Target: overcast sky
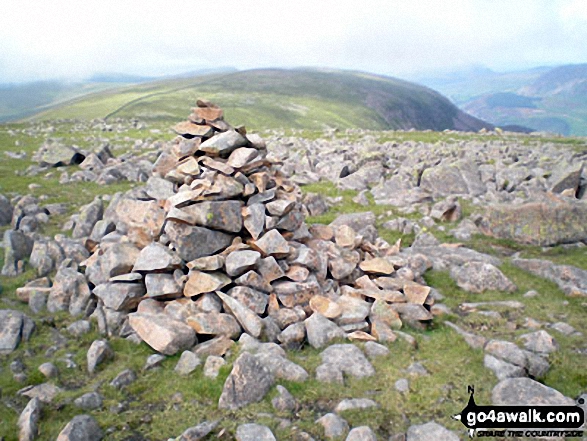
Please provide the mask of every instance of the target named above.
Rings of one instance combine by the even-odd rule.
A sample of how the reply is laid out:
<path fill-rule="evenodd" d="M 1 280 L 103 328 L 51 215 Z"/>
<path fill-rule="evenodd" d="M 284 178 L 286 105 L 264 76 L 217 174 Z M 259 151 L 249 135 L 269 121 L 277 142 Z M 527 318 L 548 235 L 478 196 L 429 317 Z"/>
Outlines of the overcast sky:
<path fill-rule="evenodd" d="M 83 79 L 100 72 L 114 72 L 145 75 L 175 74 L 198 69 L 230 66 L 238 68 L 317 66 L 360 70 L 409 78 L 416 73 L 430 73 L 483 65 L 498 71 L 521 69 L 536 66 L 587 62 L 587 0 L 231 0 L 203 1 L 105 0 L 95 1 L 73 0 L 0 0 L 0 82 L 15 82 L 56 78 Z"/>

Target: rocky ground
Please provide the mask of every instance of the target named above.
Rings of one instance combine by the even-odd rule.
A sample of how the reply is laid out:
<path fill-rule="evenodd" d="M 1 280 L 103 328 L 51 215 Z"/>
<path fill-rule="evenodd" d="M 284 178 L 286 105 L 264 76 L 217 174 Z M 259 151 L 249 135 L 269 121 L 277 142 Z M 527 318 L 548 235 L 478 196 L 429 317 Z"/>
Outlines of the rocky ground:
<path fill-rule="evenodd" d="M 136 121 L 58 121 L 0 126 L 0 229 L 4 233 L 0 303 L 0 435 L 5 439 L 191 440 L 213 438 L 247 440 L 294 439 L 401 440 L 466 439 L 465 427 L 450 417 L 467 405 L 467 385 L 475 385 L 477 404 L 571 404 L 587 392 L 585 321 L 587 317 L 587 241 L 584 164 L 587 140 L 499 133 L 330 131 L 322 133 L 267 132 L 261 137 L 229 125 L 218 108 L 201 101 L 186 122 L 175 125 L 176 138 L 166 126 Z"/>

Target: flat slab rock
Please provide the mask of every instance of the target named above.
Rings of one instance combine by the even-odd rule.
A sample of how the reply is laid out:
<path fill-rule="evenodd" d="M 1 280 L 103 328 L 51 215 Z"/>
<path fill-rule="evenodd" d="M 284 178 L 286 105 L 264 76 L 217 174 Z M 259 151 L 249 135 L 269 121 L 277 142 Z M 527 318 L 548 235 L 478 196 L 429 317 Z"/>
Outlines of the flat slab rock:
<path fill-rule="evenodd" d="M 494 388 L 492 392 L 492 401 L 494 405 L 573 405 L 574 401 L 553 388 L 549 387 L 529 378 L 509 378 L 499 382 Z"/>
<path fill-rule="evenodd" d="M 192 347 L 196 342 L 196 333 L 192 328 L 185 324 L 169 317 L 164 314 L 147 314 L 135 313 L 129 315 L 129 323 L 133 330 L 151 347 L 161 353 L 167 355 L 173 355 L 178 352 Z"/>

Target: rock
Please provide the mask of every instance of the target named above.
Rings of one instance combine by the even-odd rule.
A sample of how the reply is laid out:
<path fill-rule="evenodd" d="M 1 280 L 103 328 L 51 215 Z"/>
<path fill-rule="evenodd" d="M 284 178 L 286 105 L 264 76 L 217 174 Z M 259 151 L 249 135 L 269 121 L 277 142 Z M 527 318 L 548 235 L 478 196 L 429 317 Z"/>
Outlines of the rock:
<path fill-rule="evenodd" d="M 442 201 L 437 202 L 432 208 L 430 212 L 430 217 L 444 222 L 454 222 L 458 221 L 461 217 L 462 213 L 460 204 L 457 198 L 452 197 L 446 199 Z"/>
<path fill-rule="evenodd" d="M 76 407 L 87 411 L 99 409 L 103 406 L 103 397 L 97 392 L 90 392 L 85 394 L 74 400 L 74 404 Z"/>
<path fill-rule="evenodd" d="M 300 366 L 288 360 L 285 356 L 267 352 L 261 352 L 256 355 L 257 357 L 262 363 L 277 379 L 281 379 L 289 381 L 302 382 L 306 380 L 309 376 L 306 370 Z"/>
<path fill-rule="evenodd" d="M 274 383 L 274 376 L 254 355 L 244 352 L 239 356 L 235 362 L 232 370 L 226 381 L 218 404 L 219 408 L 234 410 L 262 400 Z"/>
<path fill-rule="evenodd" d="M 86 334 L 91 331 L 91 326 L 89 321 L 85 320 L 79 320 L 77 321 L 72 323 L 67 327 L 67 331 L 72 335 L 76 337 L 79 337 Z"/>
<path fill-rule="evenodd" d="M 165 210 L 155 201 L 146 201 L 130 199 L 123 199 L 115 206 L 116 230 L 125 233 L 136 243 L 142 246 L 145 246 L 157 239 L 161 235 L 161 230 L 165 221 Z M 103 217 L 108 220 L 107 215 L 109 208 Z"/>
<path fill-rule="evenodd" d="M 501 381 L 493 388 L 492 395 L 492 403 L 495 405 L 527 405 L 529 406 L 542 405 L 556 406 L 561 405 L 573 405 L 574 401 L 570 398 L 568 398 L 556 390 L 529 378 L 509 378 Z"/>
<path fill-rule="evenodd" d="M 258 263 L 261 257 L 260 253 L 256 251 L 246 250 L 241 251 L 235 251 L 231 253 L 226 257 L 225 264 L 227 274 L 232 277 L 237 277 L 252 269 L 254 269 Z"/>
<path fill-rule="evenodd" d="M 211 422 L 205 422 L 201 423 L 196 426 L 186 429 L 179 438 L 179 441 L 199 441 L 203 439 L 215 429 L 218 425 L 218 421 Z"/>
<path fill-rule="evenodd" d="M 381 258 L 376 258 L 364 261 L 359 265 L 360 269 L 367 273 L 371 274 L 390 275 L 395 271 L 394 266 L 390 262 L 385 259 Z"/>
<path fill-rule="evenodd" d="M 172 319 L 162 314 L 154 314 L 134 313 L 129 315 L 129 323 L 133 330 L 151 347 L 161 353 L 167 355 L 172 355 L 182 350 L 191 348 L 196 343 L 196 335 L 193 329 L 189 326 L 181 322 Z"/>
<path fill-rule="evenodd" d="M 328 413 L 316 421 L 316 423 L 322 425 L 324 428 L 324 436 L 329 439 L 336 438 L 341 438 L 345 436 L 349 430 L 349 426 L 347 422 L 342 418 L 338 415 L 334 413 Z"/>
<path fill-rule="evenodd" d="M 578 161 L 573 164 L 566 162 L 559 163 L 553 171 L 552 175 L 549 180 L 550 190 L 554 193 L 562 193 L 567 190 L 570 190 L 572 195 L 575 196 L 578 190 L 584 166 L 583 162 Z"/>
<path fill-rule="evenodd" d="M 59 393 L 63 392 L 63 390 L 53 384 L 49 383 L 43 383 L 38 385 L 32 386 L 28 386 L 22 389 L 17 392 L 18 395 L 22 395 L 31 398 L 37 398 L 43 403 L 51 403 Z"/>
<path fill-rule="evenodd" d="M 193 348 L 193 352 L 197 355 L 201 357 L 206 357 L 210 355 L 222 356 L 222 355 L 226 354 L 231 347 L 234 346 L 234 341 L 224 336 L 219 336 L 205 342 L 199 344 Z"/>
<path fill-rule="evenodd" d="M 276 387 L 278 394 L 276 397 L 272 399 L 272 405 L 274 409 L 280 412 L 292 412 L 296 410 L 297 404 L 295 399 L 284 386 L 279 385 Z"/>
<path fill-rule="evenodd" d="M 459 441 L 459 436 L 453 432 L 438 424 L 435 422 L 431 421 L 427 423 L 419 425 L 413 425 L 409 427 L 407 432 L 406 441 L 435 441 L 439 440 L 454 441 Z"/>
<path fill-rule="evenodd" d="M 240 134 L 234 130 L 228 130 L 228 131 L 218 134 L 209 139 L 201 144 L 199 150 L 215 156 L 220 156 L 225 157 L 231 154 L 234 150 L 247 144 L 247 140 Z"/>
<path fill-rule="evenodd" d="M 444 323 L 448 326 L 455 330 L 458 334 L 462 336 L 467 344 L 474 349 L 480 349 L 484 347 L 487 342 L 486 338 L 482 336 L 466 332 L 455 324 L 446 320 Z"/>
<path fill-rule="evenodd" d="M 216 292 L 223 302 L 225 307 L 237 320 L 246 332 L 256 338 L 260 336 L 263 328 L 263 322 L 255 313 L 239 301 L 221 292 Z"/>
<path fill-rule="evenodd" d="M 210 256 L 228 247 L 232 242 L 233 236 L 223 232 L 195 226 L 174 222 L 167 222 L 165 230 L 171 240 L 174 244 L 179 255 L 184 261 L 191 261 L 201 257 Z"/>
<path fill-rule="evenodd" d="M 409 382 L 407 379 L 403 378 L 398 380 L 394 383 L 394 387 L 397 391 L 401 393 L 405 393 L 409 392 Z"/>
<path fill-rule="evenodd" d="M 91 298 L 91 294 L 86 279 L 83 274 L 77 272 L 75 269 L 65 267 L 59 269 L 48 297 L 47 302 L 47 308 L 49 312 L 54 312 L 68 310 L 72 316 L 79 315 L 85 313 Z"/>
<path fill-rule="evenodd" d="M 133 383 L 137 378 L 137 376 L 133 370 L 129 369 L 126 369 L 121 372 L 110 382 L 110 386 L 114 387 L 114 388 L 119 390 Z"/>
<path fill-rule="evenodd" d="M 142 284 L 126 283 L 107 283 L 99 285 L 94 288 L 93 293 L 96 297 L 100 298 L 106 307 L 116 311 L 130 311 L 136 307 L 145 293 L 145 289 Z"/>
<path fill-rule="evenodd" d="M 390 352 L 388 348 L 378 343 L 371 341 L 365 343 L 364 349 L 365 347 L 365 352 L 369 358 L 373 359 L 378 357 L 387 356 Z"/>
<path fill-rule="evenodd" d="M 225 336 L 229 338 L 238 338 L 242 331 L 240 326 L 236 319 L 232 315 L 213 312 L 208 313 L 200 313 L 187 317 L 187 324 L 195 330 L 197 334 L 208 335 L 218 335 Z"/>
<path fill-rule="evenodd" d="M 276 441 L 276 438 L 268 427 L 258 424 L 252 423 L 247 424 L 242 424 L 237 427 L 236 436 L 236 441 Z"/>
<path fill-rule="evenodd" d="M 283 237 L 276 229 L 273 229 L 268 231 L 259 239 L 255 241 L 255 246 L 262 252 L 264 256 L 273 256 L 277 258 L 286 257 L 289 253 L 289 246 L 287 242 Z"/>
<path fill-rule="evenodd" d="M 195 296 L 204 293 L 214 292 L 226 286 L 233 281 L 223 273 L 219 272 L 212 272 L 210 273 L 193 270 L 189 273 L 189 277 L 184 288 L 184 296 L 189 297 Z"/>
<path fill-rule="evenodd" d="M 109 247 L 93 264 L 87 266 L 85 274 L 88 280 L 96 286 L 108 282 L 113 277 L 129 273 L 132 269 L 137 259 L 140 252 L 139 248 L 130 243 L 119 243 Z"/>
<path fill-rule="evenodd" d="M 160 367 L 163 362 L 167 357 L 163 355 L 159 354 L 151 354 L 147 359 L 145 364 L 143 368 L 144 371 Z"/>
<path fill-rule="evenodd" d="M 19 441 L 32 441 L 37 438 L 39 431 L 39 424 L 41 416 L 41 401 L 37 398 L 33 398 L 28 403 L 18 418 L 19 436 Z"/>
<path fill-rule="evenodd" d="M 247 286 L 236 286 L 228 291 L 229 296 L 239 301 L 258 315 L 263 315 L 267 307 L 268 299 L 268 295 Z"/>
<path fill-rule="evenodd" d="M 489 263 L 475 262 L 469 262 L 460 267 L 454 267 L 450 274 L 460 288 L 470 292 L 481 293 L 488 290 L 492 290 L 514 292 L 517 288 L 499 269 Z"/>
<path fill-rule="evenodd" d="M 572 296 L 583 297 L 587 296 L 587 271 L 570 265 L 556 265 L 552 262 L 548 260 L 532 259 L 523 259 L 515 258 L 511 260 L 514 265 L 522 269 L 540 277 L 545 278 L 557 284 L 561 290 L 565 292 L 568 296 Z M 534 295 L 528 295 L 529 298 Z"/>
<path fill-rule="evenodd" d="M 207 357 L 207 358 L 203 368 L 204 376 L 208 378 L 217 378 L 219 371 L 226 363 L 224 358 L 217 356 L 211 355 Z"/>
<path fill-rule="evenodd" d="M 525 348 L 531 351 L 538 353 L 545 354 L 549 354 L 558 350 L 558 344 L 554 338 L 547 332 L 543 330 L 539 330 L 528 334 L 521 335 L 520 337 L 524 342 Z"/>
<path fill-rule="evenodd" d="M 103 432 L 94 418 L 88 415 L 78 415 L 73 418 L 58 435 L 57 441 L 101 441 L 104 436 Z"/>
<path fill-rule="evenodd" d="M 149 272 L 160 271 L 166 271 L 180 268 L 182 262 L 180 258 L 168 248 L 159 243 L 155 242 L 150 244 L 141 250 L 133 266 L 132 271 L 136 272 L 141 271 Z"/>
<path fill-rule="evenodd" d="M 209 228 L 233 233 L 237 233 L 242 229 L 243 223 L 241 212 L 242 202 L 234 200 L 226 201 L 207 201 L 201 202 L 182 208 L 182 212 L 186 214 L 191 225 L 198 225 Z"/>
<path fill-rule="evenodd" d="M 174 369 L 178 374 L 183 375 L 187 375 L 194 371 L 201 363 L 201 359 L 191 351 L 185 350 L 187 351 L 182 352 L 181 356 L 179 360 Z"/>
<path fill-rule="evenodd" d="M 23 336 L 23 325 L 25 320 L 29 323 L 33 322 L 33 327 L 35 323 L 19 311 L 9 310 L 0 310 L 0 354 L 9 354 L 17 348 Z"/>
<path fill-rule="evenodd" d="M 183 286 L 179 286 L 177 279 L 172 274 L 162 273 L 164 274 L 154 273 L 150 273 L 145 276 L 146 296 L 152 298 L 162 297 L 168 299 L 173 298 L 183 297 Z"/>
<path fill-rule="evenodd" d="M 315 312 L 319 313 L 325 317 L 331 319 L 335 319 L 342 314 L 342 308 L 335 302 L 326 297 L 317 295 L 311 298 L 309 304 L 311 309 Z"/>
<path fill-rule="evenodd" d="M 377 437 L 370 427 L 366 426 L 361 426 L 352 429 L 347 436 L 346 441 L 377 441 Z"/>
<path fill-rule="evenodd" d="M 263 231 L 265 226 L 265 206 L 260 203 L 256 203 L 243 208 L 242 211 L 243 220 L 243 224 L 245 228 L 249 233 L 254 240 L 258 239 Z"/>
<path fill-rule="evenodd" d="M 4 195 L 0 194 L 0 226 L 9 225 L 11 222 L 13 214 L 13 208 L 11 204 L 9 199 Z"/>
<path fill-rule="evenodd" d="M 55 142 L 51 142 L 42 145 L 39 151 L 38 156 L 39 165 L 42 167 L 55 167 L 68 166 L 74 164 L 81 164 L 85 158 L 85 156 L 73 147 L 66 146 Z"/>
<path fill-rule="evenodd" d="M 488 354 L 485 354 L 484 359 L 484 366 L 494 372 L 494 373 L 499 380 L 502 380 L 506 378 L 513 378 L 522 377 L 526 376 L 526 372 L 524 368 L 507 362 L 499 359 Z"/>
<path fill-rule="evenodd" d="M 334 323 L 318 313 L 315 313 L 304 321 L 308 341 L 311 346 L 315 348 L 321 348 L 334 339 L 339 338 L 344 338 L 346 333 Z"/>
<path fill-rule="evenodd" d="M 259 153 L 257 149 L 251 148 L 241 147 L 243 148 L 238 148 L 233 151 L 228 158 L 227 163 L 230 166 L 237 169 L 242 168 L 258 156 Z"/>
<path fill-rule="evenodd" d="M 101 220 L 104 213 L 104 207 L 101 199 L 95 199 L 93 202 L 82 207 L 76 220 L 75 227 L 72 233 L 72 238 L 81 238 L 90 236 L 95 225 L 100 220 Z"/>
<path fill-rule="evenodd" d="M 95 340 L 90 347 L 87 353 L 88 373 L 93 374 L 96 370 L 97 366 L 104 362 L 104 361 L 108 359 L 113 358 L 114 354 L 107 341 L 103 340 Z"/>
<path fill-rule="evenodd" d="M 349 226 L 354 230 L 360 233 L 366 226 L 370 225 L 374 226 L 376 221 L 374 213 L 370 212 L 362 212 L 358 213 L 353 213 L 345 214 L 338 216 L 332 223 L 331 221 L 330 227 L 337 227 L 343 225 Z"/>
<path fill-rule="evenodd" d="M 23 271 L 22 263 L 18 264 L 24 259 L 29 258 L 32 252 L 33 246 L 33 241 L 21 231 L 9 230 L 5 230 L 3 241 L 4 249 L 4 264 L 1 273 L 4 276 L 12 277 L 22 273 Z"/>
<path fill-rule="evenodd" d="M 370 399 L 362 398 L 354 398 L 352 399 L 344 399 L 335 407 L 334 411 L 338 414 L 350 410 L 362 410 L 380 407 L 377 403 Z"/>
<path fill-rule="evenodd" d="M 587 203 L 583 201 L 575 201 L 567 198 L 561 199 L 552 198 L 545 202 L 531 202 L 518 205 L 509 204 L 497 205 L 491 205 L 486 208 L 484 219 L 480 226 L 481 230 L 484 234 L 500 238 L 514 240 L 521 243 L 534 245 L 547 246 L 582 241 L 587 239 L 587 226 L 582 220 L 587 214 Z"/>
<path fill-rule="evenodd" d="M 41 364 L 38 368 L 39 372 L 40 372 L 48 379 L 52 378 L 57 377 L 59 373 L 58 369 L 54 364 L 50 362 L 48 362 Z"/>
<path fill-rule="evenodd" d="M 353 344 L 337 344 L 328 347 L 320 354 L 322 363 L 339 370 L 345 374 L 359 378 L 369 377 L 375 374 L 374 368 L 359 348 Z"/>

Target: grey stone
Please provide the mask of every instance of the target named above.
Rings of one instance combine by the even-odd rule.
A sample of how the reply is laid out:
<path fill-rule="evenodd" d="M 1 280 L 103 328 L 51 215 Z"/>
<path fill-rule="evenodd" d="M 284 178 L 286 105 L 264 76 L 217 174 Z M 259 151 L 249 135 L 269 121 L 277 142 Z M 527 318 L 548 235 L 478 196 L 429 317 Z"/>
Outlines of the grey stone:
<path fill-rule="evenodd" d="M 291 394 L 284 386 L 278 385 L 276 388 L 278 394 L 272 401 L 272 405 L 275 410 L 282 412 L 292 412 L 296 409 L 297 405 L 295 398 Z"/>
<path fill-rule="evenodd" d="M 259 315 L 264 314 L 268 301 L 268 295 L 247 286 L 236 286 L 228 291 L 228 296 L 235 298 L 254 312 Z"/>
<path fill-rule="evenodd" d="M 450 274 L 460 288 L 470 292 L 481 293 L 488 290 L 492 290 L 514 292 L 517 288 L 499 269 L 489 263 L 475 262 L 469 262 L 460 267 L 454 267 Z"/>
<path fill-rule="evenodd" d="M 232 370 L 226 381 L 218 404 L 219 408 L 235 410 L 245 406 L 251 403 L 261 401 L 272 386 L 274 382 L 274 377 L 270 370 L 266 367 L 253 355 L 246 352 L 240 355 L 235 362 Z"/>
<path fill-rule="evenodd" d="M 234 251 L 227 256 L 225 262 L 225 266 L 227 274 L 232 277 L 237 277 L 252 269 L 254 269 L 258 263 L 261 257 L 260 253 L 256 251 L 246 250 Z"/>
<path fill-rule="evenodd" d="M 352 429 L 347 436 L 346 441 L 377 441 L 377 437 L 370 427 L 366 426 L 361 426 Z"/>
<path fill-rule="evenodd" d="M 334 410 L 337 414 L 343 412 L 350 410 L 362 410 L 380 407 L 374 400 L 363 398 L 354 398 L 352 399 L 345 399 L 338 403 Z"/>
<path fill-rule="evenodd" d="M 334 413 L 329 413 L 319 418 L 316 422 L 324 427 L 324 436 L 329 439 L 336 438 L 341 438 L 345 436 L 349 430 L 349 426 L 347 422 L 342 418 L 338 415 Z"/>
<path fill-rule="evenodd" d="M 209 355 L 206 359 L 203 370 L 205 377 L 210 378 L 217 378 L 219 371 L 227 362 L 223 358 L 219 356 Z"/>
<path fill-rule="evenodd" d="M 39 398 L 32 398 L 28 403 L 20 415 L 18 420 L 19 434 L 19 441 L 32 441 L 37 438 L 39 431 L 39 424 L 41 416 L 41 412 L 42 406 Z"/>
<path fill-rule="evenodd" d="M 20 261 L 30 257 L 33 247 L 33 240 L 26 235 L 22 231 L 8 230 L 5 231 L 3 240 L 5 257 L 4 258 L 4 265 L 1 272 L 3 276 L 13 277 L 21 273 L 24 269 L 19 264 Z"/>
<path fill-rule="evenodd" d="M 263 327 L 263 323 L 259 316 L 238 300 L 220 292 L 216 292 L 223 302 L 225 307 L 237 320 L 246 332 L 255 337 L 260 337 Z"/>
<path fill-rule="evenodd" d="M 21 341 L 27 341 L 35 328 L 34 322 L 27 316 L 19 311 L 11 310 L 0 310 L 0 355 L 9 354 L 15 350 Z"/>
<path fill-rule="evenodd" d="M 76 220 L 75 227 L 72 233 L 73 238 L 89 237 L 95 225 L 100 220 L 101 220 L 104 213 L 104 207 L 101 199 L 96 199 L 91 203 L 82 207 Z"/>
<path fill-rule="evenodd" d="M 327 347 L 320 355 L 323 363 L 334 367 L 347 375 L 353 376 L 357 378 L 362 378 L 371 376 L 375 374 L 375 370 L 371 364 L 360 349 L 353 344 L 338 344 Z"/>
<path fill-rule="evenodd" d="M 74 400 L 74 404 L 76 407 L 87 411 L 99 409 L 103 406 L 103 397 L 97 392 L 90 392 L 81 396 Z"/>
<path fill-rule="evenodd" d="M 406 441 L 435 441 L 439 440 L 448 441 L 459 441 L 459 437 L 458 435 L 433 421 L 427 422 L 429 423 L 418 425 L 413 425 L 409 427 L 407 432 Z"/>
<path fill-rule="evenodd" d="M 196 426 L 186 429 L 179 438 L 179 441 L 199 441 L 203 439 L 215 429 L 218 425 L 218 421 L 209 422 L 205 422 L 201 423 Z"/>
<path fill-rule="evenodd" d="M 494 372 L 494 373 L 499 380 L 502 380 L 508 378 L 526 377 L 526 372 L 524 368 L 507 362 L 503 360 L 497 358 L 489 354 L 485 354 L 484 359 L 484 366 Z"/>
<path fill-rule="evenodd" d="M 185 350 L 187 351 L 182 352 L 181 356 L 179 360 L 174 369 L 178 374 L 183 375 L 187 375 L 194 371 L 201 363 L 201 359 L 196 355 L 193 352 Z"/>
<path fill-rule="evenodd" d="M 103 340 L 95 340 L 90 347 L 87 353 L 87 357 L 88 371 L 90 374 L 94 373 L 98 365 L 99 365 L 108 359 L 113 358 L 114 354 L 107 341 Z"/>
<path fill-rule="evenodd" d="M 78 415 L 73 418 L 58 435 L 57 441 L 101 441 L 104 437 L 103 431 L 93 417 L 86 415 Z"/>
<path fill-rule="evenodd" d="M 402 378 L 397 380 L 394 384 L 395 389 L 399 392 L 401 393 L 405 393 L 409 392 L 409 382 L 406 378 Z"/>
<path fill-rule="evenodd" d="M 88 333 L 91 329 L 91 325 L 89 321 L 85 320 L 80 320 L 70 324 L 67 328 L 68 333 L 76 337 L 79 337 Z"/>
<path fill-rule="evenodd" d="M 181 259 L 172 250 L 159 243 L 155 242 L 148 245 L 140 251 L 132 269 L 134 271 L 142 271 L 149 272 L 173 270 L 180 267 L 182 263 Z"/>
<path fill-rule="evenodd" d="M 59 393 L 63 392 L 63 390 L 53 384 L 49 383 L 44 383 L 32 386 L 28 386 L 22 389 L 17 392 L 18 395 L 22 395 L 31 398 L 37 398 L 43 403 L 51 403 Z"/>
<path fill-rule="evenodd" d="M 527 405 L 531 406 L 538 405 L 548 405 L 552 406 L 563 405 L 573 405 L 574 401 L 570 398 L 566 397 L 558 391 L 529 378 L 509 378 L 499 382 L 493 389 L 492 394 L 492 401 L 494 405 Z"/>
<path fill-rule="evenodd" d="M 136 307 L 145 293 L 145 288 L 142 284 L 128 283 L 106 283 L 96 286 L 93 291 L 93 294 L 100 299 L 106 307 L 118 311 L 129 311 L 136 308 Z"/>
<path fill-rule="evenodd" d="M 133 383 L 137 379 L 137 375 L 133 370 L 129 369 L 125 369 L 116 376 L 109 384 L 116 389 L 121 389 Z"/>
<path fill-rule="evenodd" d="M 546 331 L 540 330 L 527 334 L 521 335 L 520 337 L 524 342 L 524 347 L 529 350 L 533 352 L 545 354 L 549 354 L 558 350 L 558 344 L 554 338 Z"/>
<path fill-rule="evenodd" d="M 0 226 L 2 226 L 10 224 L 12 219 L 13 213 L 13 208 L 11 204 L 9 199 L 4 195 L 0 194 Z"/>
<path fill-rule="evenodd" d="M 151 354 L 147 359 L 143 368 L 143 370 L 148 370 L 160 367 L 163 362 L 167 357 L 161 354 Z"/>
<path fill-rule="evenodd" d="M 59 269 L 57 273 L 52 287 L 47 300 L 47 308 L 49 312 L 53 312 L 69 310 L 70 314 L 75 316 L 85 313 L 91 300 L 91 295 L 90 290 L 84 275 L 71 268 L 64 267 Z"/>
<path fill-rule="evenodd" d="M 118 243 L 111 246 L 91 265 L 87 267 L 85 273 L 88 280 L 96 286 L 107 282 L 113 277 L 129 273 L 132 269 L 140 251 L 138 247 L 131 243 Z"/>
<path fill-rule="evenodd" d="M 236 438 L 237 441 L 276 441 L 276 438 L 268 427 L 258 424 L 252 423 L 247 424 L 242 424 L 237 427 Z"/>
<path fill-rule="evenodd" d="M 147 181 L 145 190 L 148 196 L 156 200 L 165 200 L 169 198 L 175 194 L 173 182 L 155 176 L 151 176 Z"/>
<path fill-rule="evenodd" d="M 38 368 L 39 372 L 41 372 L 45 377 L 49 379 L 52 378 L 57 377 L 59 373 L 58 369 L 54 364 L 50 362 L 48 362 L 41 364 Z"/>
<path fill-rule="evenodd" d="M 232 233 L 239 233 L 243 226 L 243 221 L 241 213 L 242 202 L 234 200 L 226 201 L 209 201 L 201 202 L 182 208 L 182 212 L 186 214 L 190 224 L 197 225 L 217 230 L 221 230 Z"/>
<path fill-rule="evenodd" d="M 209 256 L 221 251 L 227 247 L 232 243 L 233 236 L 226 233 L 205 228 L 172 222 L 166 224 L 165 230 L 172 242 L 175 246 L 180 257 L 186 261 L 191 261 L 201 257 Z"/>
<path fill-rule="evenodd" d="M 145 276 L 146 296 L 152 298 L 158 297 L 175 298 L 181 297 L 183 292 L 183 287 L 178 284 L 176 279 L 172 274 L 164 273 L 150 273 Z"/>
<path fill-rule="evenodd" d="M 321 348 L 334 339 L 339 338 L 344 338 L 346 335 L 344 331 L 337 326 L 337 325 L 318 313 L 315 313 L 304 321 L 308 341 L 311 346 L 315 348 Z"/>
<path fill-rule="evenodd" d="M 162 314 L 152 314 L 134 313 L 129 315 L 129 322 L 131 327 L 141 338 L 145 342 L 154 349 L 166 355 L 172 355 L 182 350 L 191 348 L 197 342 L 195 331 L 187 325 Z"/>
<path fill-rule="evenodd" d="M 247 141 L 244 137 L 234 130 L 228 130 L 228 131 L 218 134 L 205 141 L 200 145 L 199 150 L 212 155 L 226 157 L 231 154 L 234 150 L 247 144 Z"/>

